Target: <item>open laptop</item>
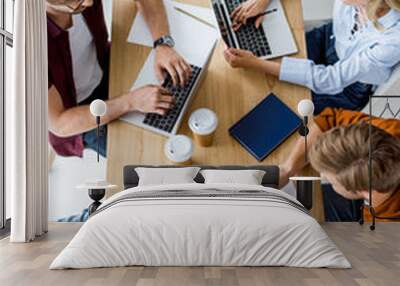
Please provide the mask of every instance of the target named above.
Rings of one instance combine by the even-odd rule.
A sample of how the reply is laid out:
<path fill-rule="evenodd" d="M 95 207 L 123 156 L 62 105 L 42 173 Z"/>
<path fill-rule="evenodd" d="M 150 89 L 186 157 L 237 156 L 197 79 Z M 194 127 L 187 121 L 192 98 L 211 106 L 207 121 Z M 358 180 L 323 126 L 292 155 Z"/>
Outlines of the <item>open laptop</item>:
<path fill-rule="evenodd" d="M 121 117 L 121 120 L 168 137 L 177 133 L 183 118 L 206 72 L 215 45 L 215 41 L 213 47 L 208 52 L 208 54 L 201 57 L 193 57 L 188 61 L 192 68 L 192 73 L 187 83 L 184 87 L 177 86 L 173 86 L 172 81 L 170 76 L 167 76 L 162 86 L 171 92 L 175 99 L 175 106 L 163 116 L 158 114 L 135 112 L 131 112 Z M 154 51 L 152 51 L 149 56 L 139 75 L 139 76 L 134 85 L 134 89 L 149 84 L 159 84 L 154 71 Z"/>
<path fill-rule="evenodd" d="M 268 59 L 296 53 L 298 50 L 294 38 L 292 34 L 282 5 L 280 0 L 272 0 L 267 9 L 273 11 L 265 16 L 262 25 L 258 28 L 251 22 L 241 26 L 239 30 L 235 31 L 232 28 L 232 20 L 230 16 L 237 6 L 247 0 L 211 0 L 212 6 L 220 31 L 222 38 L 228 47 L 242 49 L 251 51 L 255 55 L 263 59 Z"/>

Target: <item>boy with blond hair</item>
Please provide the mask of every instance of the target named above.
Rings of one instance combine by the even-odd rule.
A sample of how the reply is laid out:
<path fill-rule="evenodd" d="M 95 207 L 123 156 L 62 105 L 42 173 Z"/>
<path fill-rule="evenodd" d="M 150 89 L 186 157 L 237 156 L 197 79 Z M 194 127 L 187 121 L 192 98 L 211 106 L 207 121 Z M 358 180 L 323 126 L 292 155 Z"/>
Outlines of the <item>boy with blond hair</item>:
<path fill-rule="evenodd" d="M 360 112 L 341 109 L 326 108 L 320 115 L 315 118 L 314 123 L 311 127 L 309 136 L 311 145 L 309 158 L 312 165 L 318 172 L 332 184 L 333 189 L 324 187 L 323 193 L 326 221 L 357 221 L 361 216 L 360 207 L 363 201 L 369 201 L 369 173 L 368 169 L 369 155 L 369 140 L 371 136 L 372 164 L 372 203 L 377 217 L 395 217 L 400 218 L 400 120 L 392 119 L 372 118 L 371 135 L 369 132 L 368 115 Z M 285 163 L 281 165 L 280 185 L 285 185 L 289 177 L 300 171 L 309 162 L 304 162 L 304 140 L 298 140 L 294 150 Z M 365 221 L 371 220 L 370 212 L 365 207 L 364 212 Z"/>

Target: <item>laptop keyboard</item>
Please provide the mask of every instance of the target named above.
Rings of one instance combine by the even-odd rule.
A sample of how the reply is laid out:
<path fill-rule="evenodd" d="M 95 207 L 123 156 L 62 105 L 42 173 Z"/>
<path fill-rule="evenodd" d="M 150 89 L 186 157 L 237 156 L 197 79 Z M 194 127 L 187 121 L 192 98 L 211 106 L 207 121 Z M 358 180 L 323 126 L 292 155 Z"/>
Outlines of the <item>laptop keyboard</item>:
<path fill-rule="evenodd" d="M 171 77 L 168 75 L 164 82 L 162 86 L 170 92 L 175 99 L 175 103 L 173 108 L 167 112 L 167 114 L 163 116 L 158 114 L 152 113 L 147 113 L 143 122 L 143 123 L 152 127 L 166 132 L 171 133 L 193 88 L 194 85 L 201 72 L 201 68 L 193 65 L 191 65 L 192 73 L 187 83 L 184 87 L 174 86 Z"/>
<path fill-rule="evenodd" d="M 264 31 L 263 27 L 256 28 L 253 23 L 249 23 L 241 26 L 235 33 L 241 49 L 249 50 L 258 57 L 266 56 L 272 54 L 272 52 Z M 230 16 L 235 8 L 247 0 L 224 0 Z"/>

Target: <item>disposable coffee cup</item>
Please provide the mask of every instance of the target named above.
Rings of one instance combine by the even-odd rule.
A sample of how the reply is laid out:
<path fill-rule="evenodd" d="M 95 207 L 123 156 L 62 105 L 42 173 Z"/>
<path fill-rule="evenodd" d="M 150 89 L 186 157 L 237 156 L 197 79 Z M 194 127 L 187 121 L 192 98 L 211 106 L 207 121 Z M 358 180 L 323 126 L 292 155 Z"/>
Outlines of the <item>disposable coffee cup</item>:
<path fill-rule="evenodd" d="M 184 135 L 176 135 L 178 136 L 173 136 L 168 139 L 164 147 L 164 151 L 166 156 L 172 163 L 182 165 L 191 165 L 191 159 L 193 154 L 194 148 L 192 140 L 188 137 Z"/>
<path fill-rule="evenodd" d="M 212 146 L 215 131 L 218 125 L 218 119 L 216 115 L 212 110 L 206 108 L 202 108 L 197 110 L 192 113 L 189 119 L 189 126 L 193 134 L 194 139 L 197 144 L 204 147 Z"/>

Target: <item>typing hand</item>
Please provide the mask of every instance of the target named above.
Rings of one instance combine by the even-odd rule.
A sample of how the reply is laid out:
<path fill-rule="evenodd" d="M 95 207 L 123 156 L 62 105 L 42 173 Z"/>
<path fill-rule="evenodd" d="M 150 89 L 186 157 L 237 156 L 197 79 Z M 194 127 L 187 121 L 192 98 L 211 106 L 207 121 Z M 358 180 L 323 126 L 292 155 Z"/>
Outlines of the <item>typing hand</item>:
<path fill-rule="evenodd" d="M 156 113 L 161 115 L 165 115 L 169 109 L 173 107 L 174 103 L 174 99 L 168 91 L 160 86 L 152 85 L 148 85 L 128 93 L 128 99 L 131 103 L 131 109 L 146 113 Z"/>
<path fill-rule="evenodd" d="M 161 45 L 156 48 L 155 65 L 155 69 L 156 75 L 161 84 L 164 80 L 166 72 L 171 76 L 173 84 L 183 86 L 187 83 L 192 71 L 190 66 L 173 48 L 166 46 Z"/>
<path fill-rule="evenodd" d="M 239 29 L 241 25 L 246 24 L 248 19 L 257 15 L 264 12 L 267 8 L 271 0 L 248 0 L 241 4 L 232 12 L 231 17 L 233 23 L 232 27 L 235 31 Z M 261 16 L 256 19 L 254 23 L 257 29 L 262 23 L 265 16 Z"/>
<path fill-rule="evenodd" d="M 231 67 L 236 68 L 251 68 L 256 69 L 259 65 L 261 60 L 256 57 L 252 52 L 244 50 L 229 48 L 224 50 L 224 54 L 225 60 L 229 63 Z"/>

